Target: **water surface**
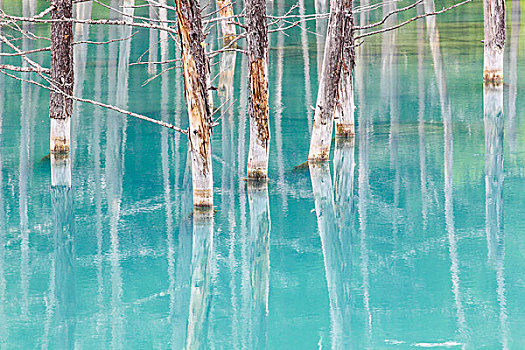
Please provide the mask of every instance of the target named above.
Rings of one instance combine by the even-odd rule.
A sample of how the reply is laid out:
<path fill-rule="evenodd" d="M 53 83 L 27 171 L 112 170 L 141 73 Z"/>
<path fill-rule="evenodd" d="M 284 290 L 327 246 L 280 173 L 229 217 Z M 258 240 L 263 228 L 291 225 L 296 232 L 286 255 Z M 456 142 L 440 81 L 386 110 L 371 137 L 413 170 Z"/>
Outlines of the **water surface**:
<path fill-rule="evenodd" d="M 334 142 L 330 164 L 305 170 L 293 167 L 306 161 L 323 42 L 315 35 L 295 30 L 271 35 L 270 68 L 271 139 L 270 181 L 267 187 L 250 187 L 243 181 L 249 139 L 247 112 L 247 58 L 236 54 L 233 82 L 225 75 L 216 79 L 217 86 L 226 86 L 235 104 L 224 112 L 212 138 L 216 214 L 211 221 L 192 215 L 187 141 L 181 135 L 86 104 L 75 104 L 71 189 L 51 185 L 48 145 L 48 93 L 30 84 L 0 76 L 0 343 L 2 348 L 150 348 L 273 349 L 449 347 L 471 349 L 523 348 L 525 320 L 523 209 L 525 124 L 522 117 L 525 105 L 518 97 L 523 88 L 524 46 L 519 39 L 521 20 L 514 10 L 509 18 L 504 91 L 486 91 L 486 99 L 496 100 L 496 114 L 483 107 L 482 62 L 482 3 L 475 3 L 451 13 L 366 40 L 359 49 L 355 79 L 357 136 L 353 142 Z M 180 70 L 174 69 L 142 87 L 144 80 L 170 66 L 133 65 L 152 43 L 163 39 L 158 33 L 139 30 L 131 42 L 76 47 L 76 94 L 103 101 L 185 127 L 187 122 Z M 130 35 L 134 30 L 91 26 L 77 29 L 76 36 L 100 41 Z M 178 57 L 172 42 L 144 55 L 143 61 Z M 274 2 L 269 11 L 283 14 L 293 1 Z M 22 14 L 21 3 L 3 0 L 7 12 Z M 47 44 L 23 39 L 20 44 L 27 50 Z M 210 51 L 217 47 L 215 28 L 208 37 Z M 93 6 L 93 17 L 108 16 L 103 7 Z M 308 23 L 308 28 L 322 32 L 325 22 Z M 214 106 L 223 104 L 227 96 L 215 94 Z M 305 14 L 316 11 L 313 2 L 307 1 Z M 47 55 L 35 54 L 35 59 L 49 65 Z M 45 36 L 49 29 L 37 25 L 32 28 Z M 508 1 L 509 13 L 518 3 Z M 382 13 L 370 13 L 370 22 Z M 45 8 L 42 0 L 35 11 Z M 136 12 L 147 16 L 146 8 Z"/>

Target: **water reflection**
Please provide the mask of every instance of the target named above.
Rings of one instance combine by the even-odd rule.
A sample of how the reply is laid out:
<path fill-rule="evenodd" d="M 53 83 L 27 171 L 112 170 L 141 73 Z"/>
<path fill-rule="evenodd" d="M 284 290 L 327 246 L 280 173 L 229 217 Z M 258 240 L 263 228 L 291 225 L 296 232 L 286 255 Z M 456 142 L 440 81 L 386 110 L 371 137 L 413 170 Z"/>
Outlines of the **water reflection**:
<path fill-rule="evenodd" d="M 213 213 L 208 211 L 204 212 L 194 211 L 193 216 L 193 232 L 191 262 L 189 314 L 188 313 L 187 325 L 185 349 L 204 349 L 208 347 L 206 343 L 208 327 L 207 323 L 209 314 L 210 302 L 211 270 L 213 243 Z"/>
<path fill-rule="evenodd" d="M 503 162 L 504 154 L 503 150 L 504 138 L 503 93 L 503 85 L 483 84 L 483 101 L 485 136 L 485 194 L 486 216 L 486 233 L 489 259 L 493 262 L 496 271 L 497 291 L 497 298 L 499 306 L 499 316 L 502 348 L 507 350 L 508 346 L 507 311 L 507 306 L 505 286 L 505 240 L 503 216 L 503 197 L 504 167 Z"/>
<path fill-rule="evenodd" d="M 452 121 L 452 114 L 450 100 L 447 87 L 447 81 L 444 69 L 443 60 L 441 53 L 439 31 L 434 17 L 427 17 L 426 21 L 428 38 L 434 65 L 434 71 L 436 79 L 443 123 L 444 143 L 444 173 L 445 213 L 445 222 L 447 231 L 452 289 L 454 297 L 459 332 L 464 341 L 467 334 L 467 327 L 460 286 L 460 280 L 458 246 L 455 224 L 453 192 L 453 159 L 454 155 Z M 429 12 L 433 12 L 435 8 L 434 0 L 425 0 L 425 11 Z"/>
<path fill-rule="evenodd" d="M 479 77 L 463 67 L 482 58 L 482 48 L 465 42 L 455 43 L 458 28 L 428 19 L 393 35 L 381 35 L 358 47 L 355 78 L 358 130 L 355 141 L 335 140 L 333 160 L 329 165 L 314 165 L 306 171 L 286 168 L 308 145 L 303 142 L 308 132 L 308 88 L 316 89 L 315 79 L 308 82 L 316 38 L 297 28 L 297 35 L 276 34 L 270 60 L 275 70 L 270 80 L 275 114 L 275 159 L 270 165 L 276 179 L 266 184 L 245 183 L 247 80 L 248 67 L 246 55 L 222 55 L 218 105 L 227 104 L 213 138 L 218 174 L 214 181 L 218 197 L 215 216 L 192 213 L 191 178 L 185 139 L 169 130 L 124 123 L 120 116 L 85 105 L 74 162 L 58 163 L 57 158 L 40 160 L 47 152 L 47 102 L 32 85 L 0 79 L 0 347 L 45 348 L 248 348 L 361 348 L 410 347 L 517 348 L 524 338 L 518 330 L 524 320 L 520 298 L 523 247 L 518 233 L 522 223 L 520 191 L 523 185 L 519 152 L 520 128 L 518 4 L 512 4 L 508 88 L 476 85 Z M 138 109 L 178 125 L 185 121 L 181 70 L 172 70 L 144 89 L 132 84 L 148 76 L 146 65 L 129 70 L 125 66 L 133 52 L 145 52 L 149 43 L 138 40 L 77 48 L 79 87 L 93 92 L 93 99 Z M 92 26 L 90 35 L 100 42 L 129 35 L 113 27 Z M 180 56 L 164 31 L 160 32 L 159 61 Z M 377 12 L 361 13 L 361 25 L 382 13 L 382 4 Z M 39 47 L 40 43 L 24 39 L 19 42 L 26 49 Z M 275 3 L 276 13 L 284 13 L 290 2 Z M 314 2 L 303 1 L 305 15 L 313 12 Z M 508 97 L 508 121 L 503 120 L 503 100 Z M 54 180 L 49 189 L 49 162 Z M 458 56 L 464 46 L 473 50 Z M 137 34 L 147 41 L 148 31 Z"/>
<path fill-rule="evenodd" d="M 56 339 L 56 347 L 62 349 L 75 349 L 76 308 L 75 255 L 74 249 L 75 229 L 73 198 L 71 186 L 71 165 L 70 154 L 51 154 L 51 202 L 53 214 L 54 255 L 53 260 L 54 289 L 56 296 L 54 296 L 55 304 L 55 324 L 53 328 Z"/>
<path fill-rule="evenodd" d="M 37 103 L 38 91 L 32 84 L 25 82 L 21 82 L 21 99 L 20 113 L 21 117 L 20 128 L 20 143 L 19 148 L 20 152 L 19 165 L 19 225 L 21 241 L 20 246 L 21 253 L 20 264 L 20 284 L 22 295 L 21 312 L 24 317 L 28 317 L 29 309 L 29 282 L 31 273 L 30 269 L 29 236 L 29 210 L 28 206 L 29 196 L 29 181 L 32 171 L 32 154 L 31 149 L 33 144 L 32 139 L 34 127 L 34 120 Z M 23 16 L 30 17 L 36 14 L 36 1 L 32 0 L 24 0 L 22 4 L 23 8 Z M 22 51 L 32 50 L 36 42 L 24 36 L 22 40 Z M 34 24 L 30 23 L 24 23 L 22 29 L 29 31 L 34 30 Z M 22 77 L 29 80 L 32 76 L 32 73 L 23 73 Z M 26 68 L 29 64 L 24 60 L 21 64 Z"/>
<path fill-rule="evenodd" d="M 248 246 L 246 258 L 250 266 L 250 278 L 248 286 L 248 291 L 249 300 L 247 304 L 248 310 L 247 310 L 249 329 L 247 343 L 249 348 L 256 349 L 263 349 L 267 348 L 268 336 L 269 300 L 270 278 L 270 230 L 271 226 L 270 217 L 270 209 L 267 183 L 249 182 L 247 187 L 247 191 L 250 213 L 250 230 L 247 245 Z"/>
<path fill-rule="evenodd" d="M 74 87 L 73 92 L 74 96 L 83 97 L 87 58 L 88 44 L 78 44 L 73 47 L 74 65 Z M 74 160 L 77 147 L 78 134 L 80 131 L 79 127 L 83 106 L 79 102 L 74 102 L 72 130 L 72 156 Z M 93 5 L 92 1 L 82 1 L 84 2 L 75 3 L 75 18 L 82 20 L 86 20 L 91 19 L 92 5 Z M 74 37 L 76 42 L 85 41 L 89 40 L 90 25 L 78 23 L 75 23 L 74 28 Z"/>
<path fill-rule="evenodd" d="M 8 336 L 8 329 L 6 313 L 5 311 L 7 291 L 5 268 L 5 257 L 6 255 L 4 242 L 6 242 L 7 238 L 6 232 L 8 227 L 7 217 L 4 194 L 4 175 L 3 146 L 4 142 L 3 131 L 3 127 L 5 116 L 5 77 L 0 75 L 0 344 L 7 344 Z M 0 43 L 0 53 L 3 48 L 3 44 Z M 0 65 L 2 62 L 2 57 L 0 57 Z M 2 30 L 0 27 L 0 34 L 2 34 Z"/>
<path fill-rule="evenodd" d="M 518 84 L 518 68 L 517 68 L 519 57 L 519 43 L 520 33 L 521 11 L 520 1 L 514 0 L 511 3 L 511 7 L 510 24 L 511 28 L 510 33 L 510 44 L 508 78 L 509 87 L 508 108 L 508 138 L 509 148 L 511 155 L 511 159 L 516 160 L 517 144 L 517 140 L 516 119 L 517 115 L 516 111 Z"/>
<path fill-rule="evenodd" d="M 350 302 L 351 252 L 351 232 L 347 229 L 352 226 L 346 220 L 352 210 L 351 202 L 343 202 L 351 194 L 353 179 L 353 148 L 351 144 L 338 144 L 336 170 L 335 169 L 337 206 L 334 196 L 332 181 L 328 164 L 320 164 L 310 163 L 309 166 L 319 231 L 323 253 L 328 291 L 330 302 L 331 336 L 332 349 L 339 349 L 347 348 L 351 335 L 350 318 L 351 308 Z"/>
<path fill-rule="evenodd" d="M 317 59 L 317 67 L 318 81 L 321 75 L 324 56 L 325 42 L 326 35 L 328 26 L 328 19 L 318 18 L 316 20 L 316 31 Z M 317 14 L 325 14 L 329 12 L 329 0 L 314 0 L 315 12 Z"/>

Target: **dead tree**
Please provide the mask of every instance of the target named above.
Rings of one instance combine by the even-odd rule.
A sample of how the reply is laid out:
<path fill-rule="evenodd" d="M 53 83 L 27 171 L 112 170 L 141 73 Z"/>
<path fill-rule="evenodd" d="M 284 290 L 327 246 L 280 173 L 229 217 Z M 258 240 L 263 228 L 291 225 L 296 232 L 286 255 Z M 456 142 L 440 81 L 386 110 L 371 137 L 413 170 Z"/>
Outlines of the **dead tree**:
<path fill-rule="evenodd" d="M 222 38 L 223 42 L 223 46 L 227 46 L 230 45 L 231 41 L 235 39 L 236 35 L 236 27 L 233 22 L 233 18 L 234 14 L 231 0 L 217 0 L 217 5 L 219 9 L 220 16 L 222 17 L 221 24 Z"/>
<path fill-rule="evenodd" d="M 484 14 L 484 62 L 483 77 L 485 82 L 503 83 L 503 63 L 505 39 L 505 4 L 504 0 L 484 0 L 483 4 Z"/>
<path fill-rule="evenodd" d="M 335 107 L 335 117 L 336 132 L 335 130 L 336 137 L 349 137 L 354 136 L 355 132 L 354 121 L 354 112 L 355 106 L 354 101 L 353 74 L 355 61 L 353 18 L 352 1 L 350 0 L 343 1 L 345 8 L 345 21 L 343 33 L 343 42 L 342 63 L 340 79 L 338 87 L 338 101 Z"/>
<path fill-rule="evenodd" d="M 268 159 L 270 135 L 269 124 L 268 83 L 267 64 L 268 42 L 268 32 L 266 20 L 266 4 L 264 0 L 246 0 L 246 9 L 247 45 L 248 50 L 250 67 L 249 107 L 250 125 L 250 141 L 248 161 L 247 166 L 248 178 L 259 180 L 266 179 L 268 175 Z"/>
<path fill-rule="evenodd" d="M 51 77 L 56 85 L 56 90 L 52 90 L 50 96 L 49 115 L 51 119 L 50 144 L 50 149 L 51 153 L 70 153 L 70 121 L 72 113 L 73 100 L 67 96 L 73 95 L 74 80 L 73 59 L 73 27 L 72 22 L 65 21 L 63 22 L 52 22 L 50 27 L 51 31 Z M 52 0 L 51 7 L 52 5 L 51 19 L 71 19 L 73 5 L 72 0 Z"/>
<path fill-rule="evenodd" d="M 327 161 L 329 157 L 333 126 L 334 110 L 341 69 L 341 61 L 344 38 L 344 32 L 345 24 L 348 19 L 345 16 L 345 9 L 349 0 L 342 1 L 332 0 L 331 5 L 329 25 L 328 30 L 325 47 L 323 65 L 319 85 L 318 95 L 314 118 L 314 124 L 312 134 L 308 159 L 311 161 Z"/>
<path fill-rule="evenodd" d="M 213 207 L 213 182 L 210 139 L 211 125 L 211 114 L 208 99 L 208 89 L 207 82 L 209 74 L 209 64 L 203 47 L 204 41 L 200 6 L 198 0 L 176 0 L 176 4 L 179 34 L 181 42 L 185 90 L 189 121 L 189 138 L 191 150 L 192 162 L 193 202 L 195 207 Z"/>

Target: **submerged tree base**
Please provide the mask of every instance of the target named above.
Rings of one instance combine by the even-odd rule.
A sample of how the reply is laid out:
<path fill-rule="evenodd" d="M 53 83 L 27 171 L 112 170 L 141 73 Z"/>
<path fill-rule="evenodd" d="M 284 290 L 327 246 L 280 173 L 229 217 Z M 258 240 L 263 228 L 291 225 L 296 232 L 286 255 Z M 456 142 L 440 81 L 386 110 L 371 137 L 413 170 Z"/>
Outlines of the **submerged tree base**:
<path fill-rule="evenodd" d="M 350 138 L 355 136 L 355 125 L 353 124 L 340 124 L 336 123 L 335 134 L 336 132 L 336 138 Z"/>
<path fill-rule="evenodd" d="M 487 69 L 483 71 L 483 79 L 485 83 L 496 83 L 496 84 L 500 83 L 502 84 L 504 79 L 503 76 L 503 70 L 489 70 Z"/>
<path fill-rule="evenodd" d="M 50 152 L 59 154 L 68 153 L 70 152 L 70 118 L 62 119 L 51 118 L 50 137 Z"/>

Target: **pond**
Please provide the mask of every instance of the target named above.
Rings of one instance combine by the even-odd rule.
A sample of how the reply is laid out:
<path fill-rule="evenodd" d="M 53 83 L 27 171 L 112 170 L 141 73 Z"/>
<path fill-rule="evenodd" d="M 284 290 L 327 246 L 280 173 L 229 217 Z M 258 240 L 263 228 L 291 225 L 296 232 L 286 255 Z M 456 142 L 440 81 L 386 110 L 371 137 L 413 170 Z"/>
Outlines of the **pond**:
<path fill-rule="evenodd" d="M 245 182 L 249 135 L 247 112 L 248 58 L 235 53 L 235 75 L 219 74 L 220 64 L 211 67 L 217 83 L 234 79 L 214 95 L 214 106 L 225 106 L 212 138 L 215 214 L 211 221 L 192 214 L 191 175 L 187 159 L 188 145 L 185 135 L 88 104 L 74 105 L 71 189 L 50 184 L 48 92 L 28 83 L 0 75 L 0 348 L 245 349 L 365 349 L 435 347 L 474 349 L 525 348 L 525 235 L 525 197 L 520 195 L 525 185 L 525 103 L 517 98 L 524 88 L 525 46 L 520 38 L 519 0 L 509 4 L 504 88 L 482 87 L 483 36 L 482 3 L 475 2 L 441 16 L 413 23 L 399 30 L 370 37 L 356 50 L 356 140 L 334 140 L 331 161 L 325 166 L 300 166 L 307 158 L 323 43 L 321 34 L 327 25 L 322 20 L 305 24 L 310 33 L 297 28 L 271 34 L 269 68 L 271 138 L 268 186 L 253 186 Z M 118 41 L 105 45 L 77 45 L 75 53 L 76 95 L 111 104 L 186 128 L 187 120 L 181 70 L 173 69 L 144 85 L 149 78 L 174 65 L 127 64 L 177 58 L 176 45 L 153 45 L 163 38 L 154 31 L 94 26 L 76 28 L 76 36 L 100 42 L 135 34 L 131 41 Z M 268 2 L 269 11 L 282 15 L 295 1 Z M 4 0 L 6 13 L 23 14 L 20 1 Z M 26 50 L 46 46 L 45 42 L 24 39 L 18 44 Z M 217 29 L 212 26 L 207 49 L 217 49 Z M 107 18 L 107 9 L 94 4 L 93 18 Z M 49 67 L 49 54 L 39 52 L 34 58 Z M 306 13 L 315 13 L 313 0 L 305 2 Z M 45 37 L 48 27 L 35 25 L 33 29 Z M 370 13 L 370 21 L 381 18 L 381 9 Z M 147 16 L 147 9 L 138 7 L 135 12 Z M 47 5 L 38 0 L 37 13 Z M 236 13 L 242 9 L 241 2 L 234 5 Z"/>

